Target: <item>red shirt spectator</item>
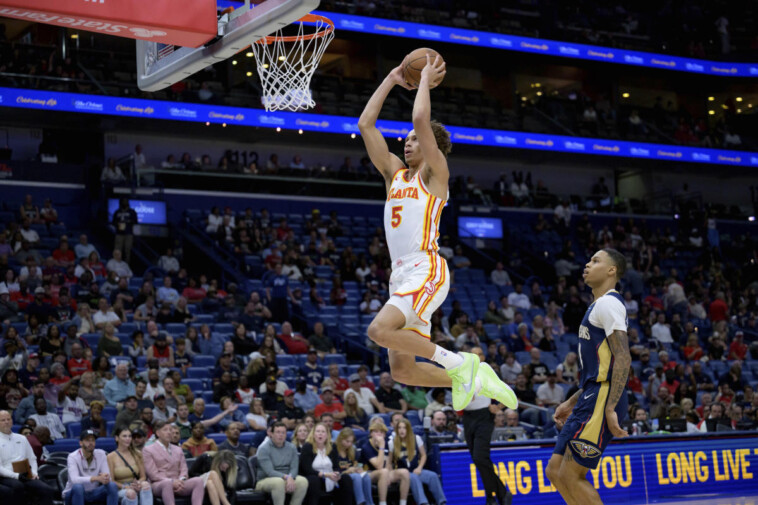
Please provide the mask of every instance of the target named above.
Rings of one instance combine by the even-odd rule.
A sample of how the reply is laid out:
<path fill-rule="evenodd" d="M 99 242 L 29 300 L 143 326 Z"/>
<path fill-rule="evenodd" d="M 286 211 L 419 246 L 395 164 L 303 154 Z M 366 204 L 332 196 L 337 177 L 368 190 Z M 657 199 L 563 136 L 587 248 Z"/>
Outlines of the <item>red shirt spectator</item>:
<path fill-rule="evenodd" d="M 675 378 L 672 383 L 667 381 L 669 380 L 664 380 L 661 384 L 661 386 L 667 388 L 672 395 L 675 394 L 680 384 Z"/>
<path fill-rule="evenodd" d="M 67 361 L 67 368 L 71 377 L 75 377 L 92 370 L 91 362 L 85 358 L 75 359 L 77 358 L 72 358 Z"/>
<path fill-rule="evenodd" d="M 322 398 L 323 402 L 317 405 L 314 410 L 314 416 L 318 419 L 325 413 L 343 413 L 344 409 L 341 403 L 334 401 L 334 394 L 331 387 L 325 386 L 322 390 Z M 339 420 L 335 419 L 333 425 L 333 429 L 338 430 L 342 429 L 342 425 Z"/>
<path fill-rule="evenodd" d="M 67 248 L 58 248 L 53 251 L 52 256 L 58 264 L 61 264 L 67 266 L 73 264 L 76 260 L 74 251 Z"/>
<path fill-rule="evenodd" d="M 277 336 L 285 346 L 287 348 L 288 354 L 307 354 L 309 347 L 308 341 L 305 338 L 298 334 L 293 333 L 291 325 L 288 321 L 282 324 L 282 333 Z"/>
<path fill-rule="evenodd" d="M 643 386 L 641 380 L 635 375 L 629 377 L 628 382 L 628 388 L 635 393 L 643 393 Z"/>
<path fill-rule="evenodd" d="M 182 292 L 182 296 L 187 299 L 188 303 L 197 303 L 203 300 L 206 296 L 206 291 L 201 287 L 197 286 L 197 281 L 191 278 L 188 285 Z"/>
<path fill-rule="evenodd" d="M 720 293 L 716 295 L 716 299 L 710 304 L 709 309 L 709 317 L 712 323 L 720 321 L 726 320 L 728 315 L 728 306 L 723 298 L 723 294 Z"/>
<path fill-rule="evenodd" d="M 729 351 L 728 360 L 745 360 L 747 355 L 748 347 L 743 341 L 743 337 L 744 333 L 741 331 L 737 331 L 733 340 L 729 347 Z"/>

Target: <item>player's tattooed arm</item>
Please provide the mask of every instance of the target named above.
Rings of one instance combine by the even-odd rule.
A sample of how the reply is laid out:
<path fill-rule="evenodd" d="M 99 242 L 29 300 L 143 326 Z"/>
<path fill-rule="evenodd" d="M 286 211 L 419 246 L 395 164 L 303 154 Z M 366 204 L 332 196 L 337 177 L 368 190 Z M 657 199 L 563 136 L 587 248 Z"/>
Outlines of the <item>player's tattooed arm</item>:
<path fill-rule="evenodd" d="M 614 361 L 609 394 L 606 406 L 606 411 L 614 411 L 617 404 L 625 390 L 627 384 L 631 359 L 628 343 L 627 332 L 620 330 L 614 330 L 612 334 L 607 337 Z"/>

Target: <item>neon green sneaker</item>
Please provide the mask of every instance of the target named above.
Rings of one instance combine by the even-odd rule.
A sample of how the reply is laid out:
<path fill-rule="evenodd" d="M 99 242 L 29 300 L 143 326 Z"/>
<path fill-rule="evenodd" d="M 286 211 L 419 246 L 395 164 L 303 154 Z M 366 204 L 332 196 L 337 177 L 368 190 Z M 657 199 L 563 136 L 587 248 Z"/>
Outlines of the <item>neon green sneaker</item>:
<path fill-rule="evenodd" d="M 464 362 L 460 365 L 446 371 L 452 380 L 452 398 L 453 408 L 457 411 L 464 409 L 472 400 L 476 392 L 476 387 L 475 380 L 480 369 L 480 362 L 479 357 L 471 353 L 461 352 L 460 356 L 464 358 Z"/>
<path fill-rule="evenodd" d="M 481 384 L 481 388 L 478 393 L 500 402 L 509 408 L 514 409 L 518 408 L 518 400 L 512 389 L 498 377 L 495 371 L 486 363 L 481 363 L 478 370 L 477 376 Z"/>

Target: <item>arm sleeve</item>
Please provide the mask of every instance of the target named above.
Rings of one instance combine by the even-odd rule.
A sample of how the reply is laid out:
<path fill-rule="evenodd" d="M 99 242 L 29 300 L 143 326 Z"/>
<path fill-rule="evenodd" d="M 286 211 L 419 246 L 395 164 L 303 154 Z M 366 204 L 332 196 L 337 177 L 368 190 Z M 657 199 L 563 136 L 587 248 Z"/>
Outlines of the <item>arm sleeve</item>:
<path fill-rule="evenodd" d="M 180 461 L 180 473 L 179 477 L 182 478 L 187 478 L 188 476 L 188 469 L 186 461 L 186 459 L 182 453 L 182 455 Z"/>
<path fill-rule="evenodd" d="M 304 476 L 313 475 L 318 475 L 313 468 L 313 461 L 315 457 L 311 444 L 305 443 L 301 451 L 299 466 L 299 474 Z"/>
<path fill-rule="evenodd" d="M 281 478 L 284 474 L 274 469 L 274 467 L 270 457 L 270 453 L 268 444 L 262 448 L 258 452 L 258 464 L 263 471 L 266 477 L 276 477 Z"/>
<path fill-rule="evenodd" d="M 288 446 L 291 453 L 290 464 L 290 469 L 289 474 L 294 480 L 299 474 L 298 468 L 299 466 L 299 457 L 295 448 L 293 444 L 289 444 Z"/>
<path fill-rule="evenodd" d="M 596 326 L 604 329 L 606 336 L 610 335 L 616 330 L 627 331 L 627 316 L 625 307 L 619 300 L 612 296 L 603 296 L 597 300 L 596 304 L 590 315 L 590 323 Z"/>

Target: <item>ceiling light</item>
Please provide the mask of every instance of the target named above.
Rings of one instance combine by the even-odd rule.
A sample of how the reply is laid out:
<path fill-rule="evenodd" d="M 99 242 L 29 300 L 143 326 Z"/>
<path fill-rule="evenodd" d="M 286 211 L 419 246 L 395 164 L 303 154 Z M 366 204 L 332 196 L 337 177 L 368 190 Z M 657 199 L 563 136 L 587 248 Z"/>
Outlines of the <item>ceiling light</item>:
<path fill-rule="evenodd" d="M 540 91 L 539 91 L 535 94 L 538 96 L 542 96 L 542 92 Z"/>
<path fill-rule="evenodd" d="M 232 65 L 237 65 L 237 61 L 235 60 L 233 60 L 232 63 Z"/>
<path fill-rule="evenodd" d="M 78 34 L 72 34 L 71 37 L 71 39 L 78 39 L 79 35 L 78 37 Z"/>
<path fill-rule="evenodd" d="M 286 57 L 283 55 L 281 56 L 279 56 L 278 59 L 280 61 L 285 61 Z"/>
<path fill-rule="evenodd" d="M 710 115 L 715 115 L 715 111 L 713 110 L 709 110 L 708 113 Z"/>
<path fill-rule="evenodd" d="M 301 129 L 299 129 L 298 132 L 299 134 L 303 134 L 303 130 Z"/>
<path fill-rule="evenodd" d="M 248 57 L 252 57 L 254 56 L 253 52 L 250 51 L 246 53 L 247 58 Z"/>
<path fill-rule="evenodd" d="M 711 96 L 709 96 L 708 99 L 708 101 L 714 101 L 715 99 L 715 97 Z"/>
<path fill-rule="evenodd" d="M 742 102 L 743 100 L 743 98 L 741 97 L 736 97 L 736 101 L 738 102 Z"/>
<path fill-rule="evenodd" d="M 269 64 L 267 63 L 265 63 L 261 66 L 265 69 L 268 69 L 269 68 Z"/>
<path fill-rule="evenodd" d="M 252 72 L 250 71 L 249 70 L 246 74 L 246 76 L 250 77 L 252 76 Z"/>
<path fill-rule="evenodd" d="M 355 139 L 356 138 L 356 134 L 354 133 L 353 133 L 350 135 L 351 139 Z"/>
<path fill-rule="evenodd" d="M 629 98 L 630 96 L 631 95 L 627 92 L 626 92 L 622 94 L 622 97 L 625 98 Z"/>
<path fill-rule="evenodd" d="M 282 128 L 281 130 L 281 127 L 277 127 L 276 130 L 277 132 L 281 132 Z"/>
<path fill-rule="evenodd" d="M 226 123 L 222 123 L 222 127 L 226 128 L 225 127 L 228 125 Z"/>

